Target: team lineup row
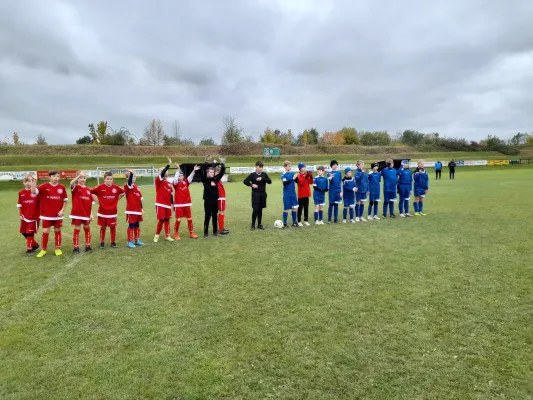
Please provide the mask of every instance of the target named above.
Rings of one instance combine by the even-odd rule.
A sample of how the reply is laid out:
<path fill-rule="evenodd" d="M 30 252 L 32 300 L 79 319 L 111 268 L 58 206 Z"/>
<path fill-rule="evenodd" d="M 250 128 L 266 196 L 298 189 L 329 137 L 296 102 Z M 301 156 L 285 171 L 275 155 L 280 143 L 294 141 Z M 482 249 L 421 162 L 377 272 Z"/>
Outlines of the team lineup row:
<path fill-rule="evenodd" d="M 428 190 L 428 176 L 421 160 L 413 177 L 406 159 L 399 170 L 393 168 L 392 160 L 387 160 L 387 167 L 380 172 L 374 163 L 370 173 L 364 172 L 364 162 L 358 161 L 354 177 L 350 168 L 346 168 L 344 178 L 340 172 L 336 160 L 330 162 L 331 169 L 325 177 L 325 168 L 319 167 L 315 178 L 302 162 L 298 166 L 299 172 L 295 174 L 289 161 L 284 162 L 285 171 L 281 176 L 283 187 L 283 222 L 276 221 L 277 227 L 287 227 L 288 212 L 292 212 L 293 227 L 310 225 L 307 218 L 312 185 L 315 208 L 315 225 L 323 224 L 323 210 L 326 203 L 326 193 L 329 192 L 328 222 L 338 222 L 338 205 L 343 204 L 343 223 L 347 221 L 348 213 L 351 222 L 367 221 L 364 217 L 364 202 L 369 200 L 368 219 L 380 219 L 377 214 L 381 177 L 384 182 L 384 195 L 383 216 L 395 217 L 394 208 L 397 191 L 400 196 L 399 208 L 401 217 L 409 217 L 409 205 L 410 195 L 414 182 L 415 202 L 415 215 L 423 215 L 423 200 Z M 200 171 L 203 187 L 204 215 L 204 237 L 208 238 L 210 221 L 213 227 L 213 235 L 230 233 L 225 227 L 225 214 L 226 205 L 225 190 L 221 180 L 225 172 L 225 164 L 216 169 L 216 162 L 204 165 L 204 169 L 197 165 L 186 179 L 176 162 L 176 175 L 168 180 L 168 171 L 173 162 L 169 157 L 169 163 L 161 170 L 155 181 L 157 227 L 153 242 L 158 242 L 160 233 L 164 230 L 166 241 L 180 240 L 179 231 L 181 220 L 186 218 L 190 238 L 199 238 L 194 232 L 191 209 L 192 204 L 189 186 Z M 98 204 L 97 221 L 100 231 L 100 247 L 105 248 L 106 231 L 109 226 L 112 247 L 116 247 L 117 205 L 122 196 L 126 198 L 127 236 L 127 246 L 131 248 L 144 245 L 140 238 L 140 225 L 144 215 L 141 192 L 135 182 L 136 178 L 134 170 L 128 170 L 126 174 L 127 182 L 123 188 L 113 183 L 113 175 L 108 172 L 104 174 L 104 182 L 93 188 L 86 187 L 87 174 L 82 170 L 70 183 L 72 206 L 69 217 L 74 228 L 73 239 L 74 253 L 80 253 L 80 231 L 85 230 L 85 251 L 92 251 L 90 223 L 93 219 L 92 207 L 94 203 Z M 59 183 L 59 171 L 49 171 L 50 181 L 37 187 L 36 177 L 28 174 L 23 179 L 24 189 L 19 192 L 18 205 L 20 212 L 20 232 L 26 239 L 26 253 L 31 256 L 40 248 L 37 258 L 47 255 L 50 228 L 54 229 L 56 255 L 61 256 L 62 234 L 61 230 L 68 196 L 65 187 Z M 255 171 L 244 179 L 244 184 L 252 188 L 252 230 L 264 228 L 262 224 L 262 212 L 267 202 L 266 184 L 272 184 L 271 180 L 263 170 L 263 164 L 258 160 Z M 174 236 L 170 232 L 170 222 L 173 208 L 175 212 Z M 42 234 L 40 247 L 35 238 L 42 220 Z"/>

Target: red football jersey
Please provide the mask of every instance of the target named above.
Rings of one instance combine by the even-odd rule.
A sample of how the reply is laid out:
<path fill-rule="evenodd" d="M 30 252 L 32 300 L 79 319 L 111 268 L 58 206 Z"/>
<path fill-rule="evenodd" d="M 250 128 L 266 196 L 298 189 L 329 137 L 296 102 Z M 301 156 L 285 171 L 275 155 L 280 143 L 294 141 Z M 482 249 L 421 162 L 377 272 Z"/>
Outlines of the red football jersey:
<path fill-rule="evenodd" d="M 125 213 L 128 214 L 138 215 L 142 215 L 142 195 L 137 185 L 130 187 L 126 184 L 124 186 L 124 190 L 126 197 L 126 209 Z"/>
<path fill-rule="evenodd" d="M 191 206 L 192 202 L 189 187 L 190 183 L 186 178 L 182 182 L 178 182 L 174 183 L 175 195 L 174 203 L 174 207 L 182 207 Z"/>
<path fill-rule="evenodd" d="M 218 188 L 219 200 L 225 200 L 226 196 L 225 189 L 221 181 L 218 181 Z"/>
<path fill-rule="evenodd" d="M 72 219 L 77 219 L 81 220 L 90 221 L 91 214 L 93 201 L 92 193 L 90 188 L 77 184 L 71 188 L 72 196 L 72 206 L 71 213 L 69 217 Z"/>
<path fill-rule="evenodd" d="M 20 214 L 26 222 L 31 222 L 39 220 L 39 208 L 38 193 L 33 195 L 30 189 L 22 189 L 18 194 L 18 200 L 17 207 L 19 208 Z"/>
<path fill-rule="evenodd" d="M 61 184 L 53 185 L 49 182 L 48 182 L 38 186 L 38 196 L 40 207 L 40 220 L 61 220 L 64 218 L 58 216 L 59 211 L 64 207 L 64 203 L 68 200 L 65 187 Z"/>
<path fill-rule="evenodd" d="M 92 189 L 91 188 L 91 193 L 95 195 L 98 198 L 99 206 L 97 214 L 99 217 L 108 218 L 116 218 L 118 212 L 117 208 L 118 202 L 120 195 L 124 193 L 124 190 L 118 186 L 114 184 L 108 186 L 104 184 L 100 184 L 100 185 Z"/>
<path fill-rule="evenodd" d="M 172 208 L 172 183 L 165 178 L 162 179 L 161 176 L 158 176 L 155 181 L 156 193 L 156 198 L 155 205 L 160 207 L 167 208 Z"/>

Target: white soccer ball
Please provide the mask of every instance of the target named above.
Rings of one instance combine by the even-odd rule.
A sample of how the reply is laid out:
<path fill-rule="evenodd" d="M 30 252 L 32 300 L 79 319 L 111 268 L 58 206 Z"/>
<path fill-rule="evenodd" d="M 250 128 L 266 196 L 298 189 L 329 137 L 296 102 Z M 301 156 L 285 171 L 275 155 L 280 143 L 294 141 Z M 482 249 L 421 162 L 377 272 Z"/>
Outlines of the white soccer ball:
<path fill-rule="evenodd" d="M 274 227 L 277 228 L 283 228 L 283 222 L 280 220 L 276 220 L 274 223 Z"/>

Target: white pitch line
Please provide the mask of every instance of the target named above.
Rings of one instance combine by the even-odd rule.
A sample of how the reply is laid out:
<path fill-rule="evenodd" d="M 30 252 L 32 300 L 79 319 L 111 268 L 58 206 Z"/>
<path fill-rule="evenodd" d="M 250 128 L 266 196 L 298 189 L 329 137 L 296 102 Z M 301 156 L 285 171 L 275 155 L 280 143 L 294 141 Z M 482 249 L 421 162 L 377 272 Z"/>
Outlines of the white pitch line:
<path fill-rule="evenodd" d="M 47 279 L 45 283 L 41 286 L 28 294 L 23 298 L 17 302 L 12 305 L 11 310 L 15 310 L 26 303 L 40 298 L 43 294 L 52 289 L 56 286 L 60 278 L 64 277 L 69 271 L 81 261 L 81 256 L 75 258 L 70 262 L 64 266 L 65 267 L 53 276 Z"/>

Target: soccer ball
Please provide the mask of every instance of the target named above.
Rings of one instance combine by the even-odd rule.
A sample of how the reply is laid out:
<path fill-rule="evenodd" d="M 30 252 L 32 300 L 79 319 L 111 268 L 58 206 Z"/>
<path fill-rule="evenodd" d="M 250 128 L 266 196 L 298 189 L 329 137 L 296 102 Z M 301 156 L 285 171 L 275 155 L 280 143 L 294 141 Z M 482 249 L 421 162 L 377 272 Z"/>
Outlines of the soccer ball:
<path fill-rule="evenodd" d="M 282 228 L 283 226 L 283 222 L 280 220 L 276 220 L 274 223 L 274 227 L 277 228 Z"/>

